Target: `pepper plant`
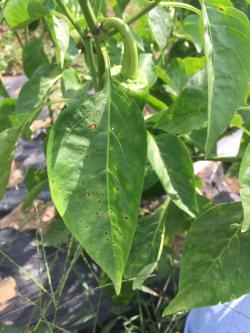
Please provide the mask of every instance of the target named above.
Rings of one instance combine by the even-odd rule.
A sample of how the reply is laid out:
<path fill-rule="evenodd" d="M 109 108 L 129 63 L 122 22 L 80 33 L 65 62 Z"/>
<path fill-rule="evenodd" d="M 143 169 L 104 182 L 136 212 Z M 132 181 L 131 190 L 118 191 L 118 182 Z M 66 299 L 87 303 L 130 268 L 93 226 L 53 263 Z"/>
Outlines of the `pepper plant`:
<path fill-rule="evenodd" d="M 32 201 L 46 184 L 48 179 L 53 201 L 66 226 L 82 247 L 113 283 L 115 291 L 119 295 L 124 280 L 133 282 L 132 289 L 141 288 L 146 280 L 157 268 L 169 238 L 180 231 L 187 233 L 182 262 L 178 295 L 166 309 L 164 315 L 234 299 L 250 291 L 249 253 L 250 249 L 250 149 L 249 142 L 250 44 L 249 1 L 211 0 L 170 1 L 88 0 L 2 0 L 0 16 L 17 38 L 23 53 L 23 68 L 28 79 L 17 99 L 10 98 L 1 81 L 0 90 L 2 98 L 0 104 L 0 195 L 4 196 L 17 143 L 21 137 L 29 138 L 31 125 L 45 107 L 62 106 L 57 117 L 51 112 L 52 122 L 46 142 L 47 170 L 30 191 L 26 204 Z M 193 161 L 199 160 L 228 161 L 239 174 L 242 202 L 216 205 L 201 195 L 193 170 Z M 216 144 L 220 138 L 239 128 L 243 131 L 241 146 L 237 157 L 217 155 Z M 161 205 L 148 216 L 140 216 L 140 200 L 153 196 L 164 198 Z M 60 99 L 54 97 L 54 91 L 60 92 Z"/>

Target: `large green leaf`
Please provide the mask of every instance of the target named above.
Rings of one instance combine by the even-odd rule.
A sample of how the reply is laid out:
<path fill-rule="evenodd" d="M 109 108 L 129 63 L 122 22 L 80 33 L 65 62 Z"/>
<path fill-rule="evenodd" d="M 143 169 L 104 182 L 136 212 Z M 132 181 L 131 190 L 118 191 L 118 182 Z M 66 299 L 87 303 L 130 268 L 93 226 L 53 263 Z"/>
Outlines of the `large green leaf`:
<path fill-rule="evenodd" d="M 148 158 L 152 166 L 159 178 L 166 192 L 170 195 L 172 200 L 176 203 L 176 205 L 192 217 L 196 215 L 198 211 L 195 189 L 195 180 L 192 162 L 187 149 L 182 141 L 176 136 L 168 134 L 164 134 L 154 137 L 148 132 Z"/>
<path fill-rule="evenodd" d="M 6 5 L 4 9 L 4 16 L 7 22 L 11 28 L 19 28 L 31 23 L 43 17 L 49 13 L 53 7 L 53 0 L 9 0 Z"/>
<path fill-rule="evenodd" d="M 48 172 L 52 197 L 55 204 L 66 225 L 87 252 L 108 275 L 114 283 L 116 292 L 120 292 L 122 277 L 129 253 L 137 221 L 137 217 L 143 183 L 143 177 L 146 158 L 146 133 L 142 115 L 135 103 L 117 91 L 113 86 L 112 89 L 103 91 L 89 98 L 81 105 L 73 105 L 63 110 L 50 133 L 47 155 L 48 163 Z"/>
<path fill-rule="evenodd" d="M 234 8 L 229 0 L 220 1 L 210 0 L 203 0 L 202 3 L 205 48 L 208 66 L 208 87 L 209 91 L 208 98 L 208 131 L 206 147 L 207 154 L 211 151 L 217 140 L 229 123 L 238 107 L 244 103 L 248 90 L 248 81 L 250 77 L 250 59 L 249 55 L 250 49 L 250 26 L 248 18 L 240 11 Z"/>
<path fill-rule="evenodd" d="M 222 204 L 208 210 L 194 222 L 186 240 L 184 249 L 184 253 L 181 265 L 181 273 L 179 291 L 176 297 L 165 311 L 164 316 L 175 312 L 184 311 L 205 306 L 214 305 L 220 302 L 224 303 L 228 301 L 236 299 L 250 291 L 249 281 L 250 277 L 249 261 L 250 241 L 250 232 L 242 233 L 241 230 L 243 218 L 242 203 L 231 203 L 229 204 Z"/>
<path fill-rule="evenodd" d="M 186 17 L 183 22 L 183 27 L 184 33 L 188 39 L 192 41 L 194 44 L 198 53 L 201 53 L 202 49 L 202 38 L 201 33 L 199 27 L 197 30 L 197 28 L 199 25 L 199 16 L 195 14 L 191 14 Z"/>
<path fill-rule="evenodd" d="M 239 176 L 240 186 L 240 193 L 242 201 L 242 203 L 244 211 L 244 219 L 242 227 L 242 231 L 246 231 L 250 229 L 250 144 L 249 144 L 244 154 L 244 155 L 243 159 L 241 163 Z"/>
<path fill-rule="evenodd" d="M 126 267 L 124 275 L 125 279 L 133 279 L 133 288 L 135 289 L 140 288 L 142 284 L 153 271 L 157 266 L 158 261 L 161 255 L 164 240 L 165 228 L 164 226 L 168 210 L 169 202 L 169 198 L 152 214 L 139 219 L 137 227 L 135 233 L 129 258 L 128 263 Z M 145 246 L 148 249 L 145 252 Z"/>

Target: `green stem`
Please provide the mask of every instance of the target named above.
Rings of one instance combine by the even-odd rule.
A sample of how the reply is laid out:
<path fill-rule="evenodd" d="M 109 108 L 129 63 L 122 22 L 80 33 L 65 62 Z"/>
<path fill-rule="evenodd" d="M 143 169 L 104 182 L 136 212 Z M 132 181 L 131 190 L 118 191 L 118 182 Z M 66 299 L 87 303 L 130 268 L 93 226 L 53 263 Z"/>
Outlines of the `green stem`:
<path fill-rule="evenodd" d="M 90 31 L 93 35 L 97 35 L 99 30 L 99 25 L 95 14 L 89 1 L 90 0 L 79 0 L 79 3 L 81 7 L 83 14 L 85 18 Z"/>
<path fill-rule="evenodd" d="M 96 2 L 94 10 L 95 15 L 98 16 L 99 13 L 101 8 L 102 2 L 102 0 L 96 0 Z"/>
<path fill-rule="evenodd" d="M 126 20 L 126 23 L 129 25 L 133 23 L 152 10 L 157 6 L 158 6 L 161 0 L 156 0 L 156 1 L 145 6 L 144 8 L 134 15 Z"/>
<path fill-rule="evenodd" d="M 210 161 L 223 162 L 227 162 L 231 163 L 241 161 L 241 158 L 237 157 L 223 156 L 210 156 L 206 158 L 205 156 L 193 156 L 192 159 L 194 162 L 199 161 Z"/>
<path fill-rule="evenodd" d="M 238 108 L 238 111 L 242 110 L 245 111 L 243 110 L 247 111 L 250 111 L 250 105 L 248 106 L 243 106 Z"/>
<path fill-rule="evenodd" d="M 85 39 L 86 59 L 87 63 L 89 67 L 90 73 L 92 77 L 95 90 L 98 91 L 99 87 L 96 65 L 94 59 L 93 49 L 92 44 L 92 40 L 91 38 L 87 38 Z"/>
<path fill-rule="evenodd" d="M 137 46 L 133 36 L 127 24 L 123 20 L 116 17 L 106 18 L 103 20 L 102 27 L 103 31 L 107 33 L 112 32 L 113 28 L 121 34 L 124 45 L 123 65 L 122 66 L 121 75 L 126 79 L 136 79 L 138 76 L 139 65 L 138 64 L 138 55 Z"/>
<path fill-rule="evenodd" d="M 185 3 L 177 2 L 161 2 L 161 0 L 157 0 L 154 2 L 150 3 L 144 7 L 144 8 L 134 15 L 126 20 L 126 23 L 129 25 L 133 23 L 155 8 L 155 7 L 159 5 L 163 7 L 176 7 L 185 9 L 190 10 L 194 12 L 199 15 L 201 15 L 201 11 L 195 7 L 191 5 Z"/>
<path fill-rule="evenodd" d="M 197 8 L 191 5 L 185 3 L 179 2 L 174 2 L 170 1 L 172 2 L 160 2 L 159 6 L 164 7 L 173 7 L 185 9 L 192 11 L 197 14 L 200 15 L 201 15 L 201 10 L 200 10 Z"/>
<path fill-rule="evenodd" d="M 65 5 L 62 0 L 56 0 L 56 1 L 58 5 L 61 9 L 65 15 L 77 31 L 81 37 L 81 38 L 84 44 L 85 38 L 85 36 L 80 26 L 76 23 L 75 19 L 71 14 L 67 7 Z"/>

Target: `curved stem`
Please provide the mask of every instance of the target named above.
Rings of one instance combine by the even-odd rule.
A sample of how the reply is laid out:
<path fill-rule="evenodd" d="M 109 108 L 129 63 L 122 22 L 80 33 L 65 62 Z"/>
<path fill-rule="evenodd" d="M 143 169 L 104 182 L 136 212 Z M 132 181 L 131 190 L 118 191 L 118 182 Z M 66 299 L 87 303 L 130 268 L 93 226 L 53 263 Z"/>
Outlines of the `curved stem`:
<path fill-rule="evenodd" d="M 102 27 L 103 31 L 107 33 L 111 32 L 114 29 L 118 31 L 121 34 L 124 45 L 124 49 L 123 62 L 122 66 L 121 75 L 126 79 L 136 79 L 138 76 L 138 67 L 139 69 L 138 60 L 138 55 L 137 46 L 135 42 L 134 38 L 127 24 L 122 20 L 113 16 L 112 18 L 106 18 L 103 20 Z"/>
<path fill-rule="evenodd" d="M 200 15 L 201 15 L 201 10 L 200 10 L 197 8 L 191 5 L 185 3 L 179 2 L 174 2 L 170 1 L 172 2 L 161 2 L 160 1 L 159 6 L 164 7 L 172 7 L 186 9 L 192 11 L 197 14 Z"/>

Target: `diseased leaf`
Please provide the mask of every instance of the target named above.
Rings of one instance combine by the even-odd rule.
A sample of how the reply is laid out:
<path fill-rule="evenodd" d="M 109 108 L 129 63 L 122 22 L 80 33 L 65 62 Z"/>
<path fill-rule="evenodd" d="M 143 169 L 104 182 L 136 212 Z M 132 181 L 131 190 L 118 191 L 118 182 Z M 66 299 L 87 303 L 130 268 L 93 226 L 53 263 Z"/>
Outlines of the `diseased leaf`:
<path fill-rule="evenodd" d="M 151 215 L 139 218 L 137 227 L 135 233 L 129 258 L 128 263 L 126 267 L 124 275 L 125 279 L 133 279 L 133 289 L 137 289 L 141 287 L 143 283 L 154 270 L 157 266 L 158 261 L 161 255 L 164 240 L 165 228 L 164 226 L 169 204 L 169 199 L 167 199 L 164 204 L 163 204 Z M 145 274 L 145 267 L 150 268 L 148 271 L 149 274 Z M 144 250 L 147 248 L 147 251 Z"/>
<path fill-rule="evenodd" d="M 154 137 L 148 132 L 148 158 L 152 166 L 159 178 L 166 192 L 169 194 L 176 205 L 192 217 L 196 215 L 198 211 L 195 189 L 195 180 L 192 162 L 187 149 L 180 139 L 174 135 L 164 134 Z"/>
<path fill-rule="evenodd" d="M 219 137 L 232 119 L 235 112 L 245 101 L 248 90 L 248 81 L 250 77 L 250 59 L 249 55 L 250 49 L 250 25 L 249 21 L 245 15 L 237 9 L 233 8 L 231 2 L 226 0 L 218 2 L 213 0 L 202 0 L 202 7 L 204 31 L 205 49 L 207 58 L 208 78 L 208 130 L 206 146 L 206 154 L 210 152 Z"/>
<path fill-rule="evenodd" d="M 193 224 L 185 243 L 184 253 L 181 265 L 181 274 L 180 278 L 179 291 L 177 295 L 164 312 L 164 316 L 181 311 L 187 311 L 191 309 L 223 303 L 236 299 L 250 291 L 249 281 L 250 277 L 249 264 L 250 236 L 250 232 L 242 233 L 241 231 L 243 216 L 242 206 L 239 202 L 219 205 L 210 209 L 203 214 Z"/>
<path fill-rule="evenodd" d="M 149 12 L 148 16 L 148 20 L 151 30 L 156 42 L 161 50 L 163 50 L 166 46 L 167 40 L 171 32 L 173 24 L 171 16 L 162 8 L 158 7 L 155 8 Z"/>
<path fill-rule="evenodd" d="M 250 144 L 248 144 L 247 148 L 244 154 L 240 167 L 239 177 L 240 187 L 240 194 L 241 196 L 244 213 L 244 220 L 242 226 L 242 231 L 244 232 L 250 229 Z"/>
<path fill-rule="evenodd" d="M 111 91 L 107 90 L 100 92 L 89 98 L 81 105 L 73 105 L 63 110 L 50 133 L 47 155 L 48 163 L 48 172 L 52 198 L 59 212 L 68 228 L 87 252 L 108 275 L 114 283 L 116 291 L 119 295 L 124 270 L 127 260 L 137 222 L 137 217 L 143 184 L 143 177 L 146 158 L 146 133 L 142 115 L 136 104 L 112 87 Z"/>
<path fill-rule="evenodd" d="M 12 29 L 20 28 L 33 22 L 43 17 L 49 13 L 53 8 L 53 0 L 9 0 L 6 5 L 4 9 L 4 16 L 7 22 Z"/>
<path fill-rule="evenodd" d="M 48 59 L 43 49 L 43 43 L 42 38 L 33 38 L 28 41 L 28 43 L 24 46 L 23 51 L 23 65 L 25 74 L 30 78 L 37 68 L 45 63 L 49 64 L 48 63 Z"/>

